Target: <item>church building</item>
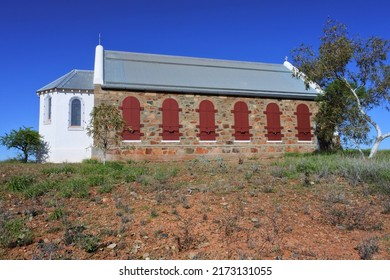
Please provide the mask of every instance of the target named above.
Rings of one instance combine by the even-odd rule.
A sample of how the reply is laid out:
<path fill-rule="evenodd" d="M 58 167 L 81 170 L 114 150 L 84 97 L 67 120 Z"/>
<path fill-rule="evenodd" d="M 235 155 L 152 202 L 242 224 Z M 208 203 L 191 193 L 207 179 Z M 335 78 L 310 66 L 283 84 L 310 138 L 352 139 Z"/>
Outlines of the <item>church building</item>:
<path fill-rule="evenodd" d="M 310 88 L 306 90 L 304 81 L 293 77 L 292 73 L 297 70 L 287 60 L 282 64 L 272 64 L 147 54 L 104 50 L 99 44 L 96 48 L 94 71 L 74 70 L 37 91 L 40 101 L 39 132 L 50 145 L 49 162 L 79 162 L 85 159 L 100 157 L 100 153 L 92 148 L 93 140 L 86 133 L 92 107 L 103 103 L 115 105 L 122 113 L 126 126 L 122 134 L 121 144 L 108 152 L 108 160 L 185 160 L 202 156 L 215 158 L 220 157 L 228 159 L 242 157 L 262 158 L 279 156 L 287 152 L 313 152 L 317 147 L 314 131 L 314 115 L 317 109 L 315 98 L 322 91 L 314 84 L 310 84 Z"/>

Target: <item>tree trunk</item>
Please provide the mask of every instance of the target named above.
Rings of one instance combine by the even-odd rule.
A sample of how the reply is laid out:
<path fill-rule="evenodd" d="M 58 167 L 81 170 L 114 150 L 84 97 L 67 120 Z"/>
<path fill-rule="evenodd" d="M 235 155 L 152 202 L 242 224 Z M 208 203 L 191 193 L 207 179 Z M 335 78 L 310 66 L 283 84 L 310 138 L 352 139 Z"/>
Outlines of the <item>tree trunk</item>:
<path fill-rule="evenodd" d="M 369 155 L 368 158 L 373 158 L 377 152 L 380 144 L 383 139 L 381 138 L 383 137 L 377 137 L 373 146 L 372 147 Z"/>
<path fill-rule="evenodd" d="M 27 163 L 28 159 L 28 153 L 27 149 L 23 149 L 23 157 L 22 161 L 23 163 Z"/>
<path fill-rule="evenodd" d="M 104 150 L 103 153 L 103 165 L 107 164 L 106 163 L 106 150 Z"/>

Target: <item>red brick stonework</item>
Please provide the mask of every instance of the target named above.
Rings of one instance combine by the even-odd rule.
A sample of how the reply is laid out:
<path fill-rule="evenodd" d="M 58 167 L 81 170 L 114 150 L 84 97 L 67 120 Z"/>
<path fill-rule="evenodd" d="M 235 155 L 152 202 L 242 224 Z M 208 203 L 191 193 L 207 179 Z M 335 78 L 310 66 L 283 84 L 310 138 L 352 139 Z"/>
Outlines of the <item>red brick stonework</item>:
<path fill-rule="evenodd" d="M 108 152 L 108 158 L 112 160 L 185 160 L 203 156 L 215 158 L 219 157 L 230 159 L 241 157 L 263 158 L 276 157 L 292 152 L 314 152 L 317 145 L 313 135 L 310 141 L 299 141 L 297 135 L 297 105 L 306 104 L 312 114 L 310 115 L 311 133 L 314 134 L 314 125 L 313 118 L 317 109 L 315 101 L 278 99 L 246 97 L 198 95 L 191 94 L 150 92 L 139 92 L 115 90 L 104 90 L 99 86 L 95 86 L 95 106 L 105 103 L 121 107 L 125 98 L 131 96 L 136 97 L 143 109 L 140 113 L 141 131 L 141 141 L 123 141 L 120 146 Z M 179 107 L 180 141 L 162 141 L 162 104 L 168 97 L 177 101 Z M 215 141 L 199 141 L 199 103 L 207 99 L 213 103 L 215 110 L 215 132 L 217 136 Z M 249 113 L 250 141 L 236 141 L 234 136 L 236 132 L 234 128 L 234 106 L 237 101 L 245 102 L 248 107 Z M 279 106 L 281 131 L 283 136 L 281 141 L 268 141 L 266 106 L 270 103 L 275 103 Z M 92 157 L 98 157 L 97 152 Z"/>

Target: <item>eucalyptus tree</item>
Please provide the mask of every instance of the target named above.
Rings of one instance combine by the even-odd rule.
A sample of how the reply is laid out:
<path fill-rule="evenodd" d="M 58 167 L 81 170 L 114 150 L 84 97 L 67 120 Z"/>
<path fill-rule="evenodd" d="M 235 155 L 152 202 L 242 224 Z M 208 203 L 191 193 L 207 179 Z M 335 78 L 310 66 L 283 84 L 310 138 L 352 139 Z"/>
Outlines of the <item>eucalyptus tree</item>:
<path fill-rule="evenodd" d="M 369 126 L 377 132 L 370 151 L 369 158 L 374 157 L 382 141 L 390 136 L 390 132 L 383 133 L 377 121 L 369 114 L 374 107 L 381 107 L 390 112 L 390 66 L 388 62 L 388 56 L 390 49 L 390 41 L 382 38 L 373 36 L 366 39 L 358 36 L 350 36 L 345 25 L 329 18 L 324 27 L 318 50 L 310 46 L 303 44 L 292 51 L 294 63 L 299 70 L 293 72 L 296 77 L 304 78 L 307 88 L 311 80 L 325 89 L 325 96 L 337 85 L 339 94 L 330 93 L 327 97 L 321 98 L 323 103 L 332 104 L 337 107 L 324 113 L 322 117 L 332 122 L 333 113 L 341 110 L 343 115 L 335 126 L 339 132 L 352 141 L 361 152 L 360 145 L 371 143 L 368 136 Z"/>

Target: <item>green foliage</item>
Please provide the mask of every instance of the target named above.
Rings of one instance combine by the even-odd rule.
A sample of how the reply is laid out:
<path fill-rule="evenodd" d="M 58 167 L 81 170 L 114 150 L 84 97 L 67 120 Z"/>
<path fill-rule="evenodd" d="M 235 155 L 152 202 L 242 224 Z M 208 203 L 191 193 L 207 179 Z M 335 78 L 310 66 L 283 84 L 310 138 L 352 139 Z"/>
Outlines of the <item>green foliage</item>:
<path fill-rule="evenodd" d="M 46 181 L 44 181 L 36 183 L 25 190 L 24 193 L 27 198 L 35 198 L 43 195 L 51 190 L 55 188 L 55 186 L 57 183 L 56 181 L 48 180 Z"/>
<path fill-rule="evenodd" d="M 69 198 L 73 196 L 79 197 L 80 198 L 84 198 L 88 196 L 89 194 L 88 181 L 85 179 L 79 178 L 75 177 L 77 178 L 72 178 L 66 181 L 62 184 L 60 185 L 60 189 L 61 195 L 65 198 Z"/>
<path fill-rule="evenodd" d="M 10 190 L 14 192 L 21 192 L 26 190 L 33 184 L 35 180 L 34 176 L 30 175 L 17 175 L 19 176 L 14 176 L 9 178 L 7 182 L 7 186 L 9 189 Z"/>
<path fill-rule="evenodd" d="M 126 183 L 134 182 L 137 181 L 140 176 L 148 173 L 148 171 L 145 167 L 137 166 L 133 166 L 130 168 L 126 169 L 125 180 Z"/>
<path fill-rule="evenodd" d="M 60 208 L 56 208 L 49 216 L 49 220 L 58 220 L 62 218 L 63 216 L 64 218 L 65 212 L 62 207 L 58 207 Z"/>
<path fill-rule="evenodd" d="M 369 143 L 368 135 L 369 127 L 373 128 L 378 132 L 369 157 L 374 157 L 380 144 L 385 138 L 390 137 L 390 133 L 382 134 L 378 124 L 367 113 L 376 106 L 381 106 L 390 111 L 390 67 L 388 63 L 388 54 L 390 50 L 390 41 L 376 37 L 365 39 L 350 36 L 345 25 L 329 18 L 325 25 L 320 45 L 317 51 L 308 46 L 303 45 L 293 50 L 293 56 L 294 64 L 300 69 L 293 74 L 305 79 L 306 87 L 312 81 L 320 85 L 325 92 L 325 96 L 320 99 L 320 109 L 317 118 L 319 125 L 318 135 L 323 143 L 322 148 L 331 148 L 332 143 L 329 138 L 332 138 L 332 130 L 338 130 L 348 142 L 359 149 L 360 145 Z"/>
<path fill-rule="evenodd" d="M 318 112 L 315 117 L 316 127 L 316 132 L 321 151 L 334 151 L 339 150 L 341 146 L 338 138 L 335 138 L 334 133 L 336 130 L 342 133 L 344 144 L 349 144 L 348 140 L 351 139 L 356 142 L 353 144 L 369 144 L 370 142 L 368 135 L 370 129 L 366 121 L 359 112 L 356 102 L 345 84 L 339 80 L 335 80 L 326 87 L 325 90 L 326 94 L 319 96 L 318 100 L 319 108 Z M 360 97 L 363 96 L 365 92 L 362 88 L 358 93 Z"/>
<path fill-rule="evenodd" d="M 98 193 L 101 194 L 106 193 L 110 193 L 112 191 L 113 187 L 111 184 L 107 183 L 106 183 L 102 185 L 98 188 Z"/>
<path fill-rule="evenodd" d="M 76 173 L 77 169 L 74 165 L 68 164 L 64 164 L 62 165 L 56 166 L 43 169 L 42 172 L 42 173 L 47 175 L 56 174 L 71 174 Z"/>
<path fill-rule="evenodd" d="M 277 163 L 279 164 L 271 169 L 271 174 L 275 177 L 281 178 L 285 177 L 292 178 L 298 178 L 301 174 L 314 175 L 321 177 L 332 175 L 332 174 L 346 178 L 351 184 L 355 186 L 361 183 L 366 183 L 370 185 L 370 189 L 372 192 L 379 193 L 390 194 L 390 173 L 387 171 L 390 170 L 390 164 L 389 157 L 380 152 L 378 158 L 372 161 L 363 161 L 357 160 L 358 155 L 355 153 L 347 152 L 336 154 L 324 154 L 287 156 L 284 161 Z"/>
<path fill-rule="evenodd" d="M 22 127 L 17 130 L 12 130 L 10 133 L 0 137 L 0 144 L 5 146 L 9 149 L 13 148 L 18 150 L 22 153 L 21 158 L 22 162 L 27 162 L 30 156 L 35 156 L 36 160 L 40 162 L 44 161 L 47 156 L 48 152 L 48 143 L 44 142 L 41 135 L 37 131 L 33 130 L 29 127 Z"/>
<path fill-rule="evenodd" d="M 78 245 L 88 253 L 92 253 L 96 251 L 99 248 L 100 240 L 99 238 L 93 235 L 84 235 L 78 239 Z"/>
<path fill-rule="evenodd" d="M 22 219 L 8 219 L 0 224 L 0 242 L 2 246 L 7 248 L 11 248 L 19 246 L 25 246 L 33 243 L 33 234 L 31 230 L 26 227 Z"/>
<path fill-rule="evenodd" d="M 112 147 L 118 145 L 121 139 L 121 134 L 125 126 L 125 123 L 123 119 L 122 115 L 118 109 L 113 105 L 108 105 L 104 103 L 94 107 L 91 113 L 91 119 L 89 124 L 87 128 L 88 135 L 93 136 L 94 140 L 94 146 L 102 151 L 103 155 L 103 161 L 105 164 L 107 151 Z"/>

